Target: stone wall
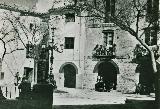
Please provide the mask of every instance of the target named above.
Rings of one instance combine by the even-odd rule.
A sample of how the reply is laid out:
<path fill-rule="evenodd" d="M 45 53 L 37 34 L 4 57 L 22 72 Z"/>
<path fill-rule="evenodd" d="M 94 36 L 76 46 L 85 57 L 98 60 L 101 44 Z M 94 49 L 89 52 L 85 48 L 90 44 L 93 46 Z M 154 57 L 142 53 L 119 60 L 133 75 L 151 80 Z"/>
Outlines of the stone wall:
<path fill-rule="evenodd" d="M 116 45 L 116 54 L 117 58 L 123 58 L 121 59 L 114 59 L 114 61 L 117 65 L 119 68 L 119 72 L 121 73 L 117 75 L 117 91 L 122 91 L 123 93 L 127 93 L 134 92 L 136 84 L 138 83 L 139 78 L 135 72 L 135 70 L 137 65 L 133 63 L 131 63 L 131 59 L 133 56 L 133 50 L 137 42 L 135 38 L 131 36 L 128 32 L 124 31 L 119 28 L 115 26 L 113 29 L 114 31 L 114 40 L 113 40 Z M 93 61 L 92 56 L 92 52 L 94 48 L 96 45 L 97 44 L 103 45 L 103 32 L 102 34 L 103 28 L 96 26 L 98 27 L 91 27 L 87 25 L 90 25 L 86 23 L 86 32 L 85 57 L 85 64 L 84 69 L 85 67 L 85 73 L 83 77 L 83 88 L 87 88 L 94 89 L 96 81 L 96 79 L 95 79 L 98 74 L 99 73 L 93 74 L 94 67 L 99 62 L 97 61 Z M 89 22 L 90 19 L 85 19 Z M 99 21 L 100 23 L 101 25 L 102 21 Z"/>
<path fill-rule="evenodd" d="M 119 69 L 119 74 L 117 74 L 117 91 L 119 91 L 123 93 L 131 93 L 135 91 L 136 85 L 137 83 L 138 85 L 139 79 L 139 73 L 135 73 L 135 71 L 137 64 L 133 63 L 132 64 L 130 59 L 114 59 L 113 61 L 116 63 Z M 98 62 L 99 61 L 90 61 L 90 63 L 86 64 L 87 68 L 86 66 L 85 72 L 82 77 L 83 77 L 82 84 L 83 85 L 82 88 L 89 89 L 95 89 L 95 85 L 97 80 L 98 73 L 97 71 L 93 72 L 94 68 Z"/>
<path fill-rule="evenodd" d="M 62 40 L 63 43 L 64 41 L 64 37 L 75 37 L 75 48 L 72 50 L 68 50 L 64 49 L 63 53 L 59 54 L 60 53 L 54 53 L 55 61 L 54 67 L 56 71 L 52 71 L 59 73 L 58 68 L 64 63 L 60 63 L 63 61 L 66 62 L 70 62 L 79 61 L 79 64 L 76 65 L 79 69 L 78 73 L 76 77 L 76 88 L 83 88 L 94 89 L 98 74 L 99 73 L 93 73 L 94 68 L 98 61 L 93 61 L 92 58 L 92 52 L 94 48 L 97 44 L 102 45 L 103 45 L 103 32 L 102 34 L 103 29 L 98 25 L 95 26 L 97 27 L 93 27 L 93 25 L 90 25 L 92 20 L 88 18 L 80 18 L 76 16 L 76 19 L 74 23 L 65 23 L 65 18 L 64 20 L 62 16 L 52 15 L 51 14 L 51 18 L 53 21 L 53 25 L 49 27 L 56 26 L 57 28 L 55 31 L 55 36 Z M 120 72 L 121 73 L 117 75 L 117 90 L 126 93 L 131 92 L 130 89 L 135 87 L 135 84 L 138 80 L 136 75 L 135 72 L 136 65 L 132 63 L 130 63 L 128 59 L 125 60 L 117 59 L 115 60 L 119 68 Z M 114 30 L 114 42 L 116 45 L 116 55 L 117 57 L 126 58 L 131 58 L 132 56 L 132 52 L 134 48 L 136 43 L 137 43 L 135 39 L 126 32 L 115 26 L 113 30 Z M 64 76 L 62 73 L 61 75 L 57 74 L 58 75 L 54 77 L 57 79 L 57 84 L 58 84 L 63 87 L 64 86 L 63 81 L 64 83 Z M 100 23 L 98 24 L 104 23 L 101 21 L 96 21 Z M 54 20 L 59 17 L 58 21 Z M 132 91 L 134 90 L 133 88 Z"/>
<path fill-rule="evenodd" d="M 135 91 L 136 85 L 138 83 L 139 79 L 139 77 L 137 73 L 135 73 L 135 70 L 137 65 L 133 63 L 132 63 L 127 59 L 118 59 L 120 60 L 116 60 L 118 61 L 118 65 L 120 73 L 119 75 L 118 73 L 117 80 L 117 91 L 120 91 L 124 93 L 131 93 Z"/>
<path fill-rule="evenodd" d="M 97 80 L 98 73 L 84 73 L 83 76 L 83 87 L 81 88 L 86 89 L 95 89 L 96 80 Z"/>

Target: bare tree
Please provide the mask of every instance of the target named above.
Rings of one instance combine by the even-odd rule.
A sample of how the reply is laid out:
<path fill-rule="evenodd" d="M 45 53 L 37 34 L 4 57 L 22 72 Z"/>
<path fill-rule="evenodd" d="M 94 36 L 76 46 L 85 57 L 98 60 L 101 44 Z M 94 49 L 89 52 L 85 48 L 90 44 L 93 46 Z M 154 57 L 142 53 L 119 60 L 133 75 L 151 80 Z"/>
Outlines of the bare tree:
<path fill-rule="evenodd" d="M 135 37 L 140 44 L 149 52 L 152 64 L 153 72 L 156 73 L 157 73 L 156 61 L 155 57 L 155 53 L 158 47 L 157 46 L 157 34 L 159 30 L 158 26 L 159 26 L 158 22 L 159 0 L 87 0 L 87 2 L 81 2 L 76 6 L 82 11 L 88 11 L 90 14 L 90 16 L 95 16 L 101 19 L 106 23 L 113 23 L 115 24 L 123 30 L 124 30 L 131 34 L 131 36 Z M 151 28 L 149 27 L 153 27 L 155 31 L 156 36 L 154 37 L 155 39 L 154 45 L 150 46 L 146 43 L 145 42 L 142 38 L 146 31 L 145 32 L 145 28 Z M 148 7 L 149 4 L 147 3 L 151 1 L 153 2 L 153 7 Z M 148 11 L 147 9 L 151 10 L 148 12 L 150 12 L 148 16 L 146 16 L 146 11 Z M 156 97 L 160 98 L 158 97 L 160 97 L 156 92 Z M 149 21 L 146 21 L 146 17 L 148 17 Z M 114 3 L 115 1 L 115 5 Z"/>
<path fill-rule="evenodd" d="M 152 27 L 156 23 L 157 26 L 158 24 L 157 19 L 152 16 L 151 15 L 152 19 L 151 22 L 148 23 L 144 21 L 146 16 L 145 13 L 147 5 L 147 1 L 145 0 L 88 0 L 87 2 L 79 3 L 78 7 L 82 10 L 80 11 L 85 11 L 83 10 L 90 12 L 90 16 L 95 16 L 105 20 L 104 21 L 105 23 L 110 22 L 114 23 L 115 24 L 123 30 L 127 31 L 128 32 L 139 41 L 139 43 L 147 49 L 151 56 L 153 69 L 156 74 L 157 71 L 156 64 L 152 47 L 148 46 L 142 39 L 142 35 L 143 36 L 145 32 L 144 28 Z M 116 6 L 111 6 L 113 5 L 114 5 L 114 1 Z M 108 5 L 112 5 L 110 6 Z M 108 9 L 109 8 L 111 9 Z"/>
<path fill-rule="evenodd" d="M 0 30 L 1 36 L 0 40 L 3 42 L 4 50 L 2 57 L 2 61 L 3 60 L 5 55 L 8 54 L 13 53 L 14 51 L 27 49 L 26 44 L 29 43 L 33 45 L 37 45 L 43 38 L 43 36 L 47 33 L 48 29 L 44 29 L 42 24 L 40 23 L 42 22 L 36 22 L 36 18 L 32 23 L 27 25 L 31 25 L 29 29 L 24 23 L 26 19 L 23 20 L 23 23 L 20 19 L 21 16 L 19 14 L 17 15 L 10 11 L 6 11 L 2 13 L 5 15 L 1 18 L 2 25 L 3 24 Z M 14 49 L 10 50 L 6 47 L 7 45 L 12 43 L 13 41 L 14 43 Z M 20 47 L 22 48 L 17 47 L 19 46 L 18 45 L 24 45 Z"/>

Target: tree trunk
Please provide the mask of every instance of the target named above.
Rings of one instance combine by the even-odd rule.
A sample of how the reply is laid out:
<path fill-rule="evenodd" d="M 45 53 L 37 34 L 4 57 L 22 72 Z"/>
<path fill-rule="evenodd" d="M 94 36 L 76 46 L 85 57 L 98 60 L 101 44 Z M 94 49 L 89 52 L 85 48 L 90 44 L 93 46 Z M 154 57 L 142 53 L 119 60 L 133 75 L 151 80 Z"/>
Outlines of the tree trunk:
<path fill-rule="evenodd" d="M 152 8 L 153 15 L 152 13 L 153 17 L 153 21 L 154 19 L 153 25 L 155 33 L 154 38 L 155 36 L 154 40 L 155 38 L 154 42 L 155 40 L 155 44 L 157 44 L 157 35 L 159 28 L 158 20 L 159 18 L 159 0 L 153 0 L 153 10 Z M 160 64 L 158 63 L 157 62 L 157 66 L 155 66 L 157 69 L 155 80 L 155 97 L 156 109 L 160 109 Z"/>
<path fill-rule="evenodd" d="M 155 103 L 156 109 L 160 109 L 160 78 L 159 80 L 160 76 L 160 65 L 158 62 L 157 65 L 157 73 L 155 75 Z"/>

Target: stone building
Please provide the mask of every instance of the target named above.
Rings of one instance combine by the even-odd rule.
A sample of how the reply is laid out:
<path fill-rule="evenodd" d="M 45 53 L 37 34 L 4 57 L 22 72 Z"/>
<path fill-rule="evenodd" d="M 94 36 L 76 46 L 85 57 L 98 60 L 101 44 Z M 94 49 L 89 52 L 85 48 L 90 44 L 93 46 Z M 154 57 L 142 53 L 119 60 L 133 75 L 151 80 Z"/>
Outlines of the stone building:
<path fill-rule="evenodd" d="M 87 89 L 95 89 L 95 85 L 97 81 L 97 76 L 102 76 L 105 81 L 113 81 L 116 86 L 116 90 L 121 91 L 125 93 L 132 92 L 135 90 L 135 86 L 139 80 L 139 74 L 135 72 L 137 64 L 130 62 L 133 58 L 133 52 L 134 48 L 138 42 L 137 42 L 135 38 L 133 37 L 127 32 L 121 29 L 112 23 L 103 23 L 104 21 L 96 17 L 88 17 L 89 13 L 84 11 L 82 12 L 75 11 L 74 5 L 65 5 L 68 3 L 60 3 L 63 5 L 56 5 L 49 10 L 50 16 L 50 29 L 51 33 L 50 37 L 54 37 L 56 42 L 64 44 L 64 49 L 62 53 L 54 52 L 53 71 L 55 78 L 58 87 L 78 88 Z M 97 44 L 104 46 L 109 50 L 111 48 L 116 45 L 116 49 L 114 53 L 116 56 L 116 58 L 111 58 L 108 53 L 108 60 L 94 59 L 93 56 L 93 51 Z"/>
<path fill-rule="evenodd" d="M 135 47 L 138 42 L 136 39 L 127 32 L 121 29 L 114 24 L 110 22 L 104 23 L 104 21 L 97 17 L 91 17 L 89 11 L 85 11 L 79 12 L 74 6 L 76 5 L 72 4 L 72 5 L 65 1 L 61 1 L 56 4 L 49 10 L 50 18 L 50 37 L 55 37 L 55 42 L 63 44 L 64 48 L 63 52 L 61 53 L 54 52 L 53 72 L 57 83 L 57 87 L 79 88 L 86 89 L 95 89 L 95 85 L 97 82 L 97 77 L 100 76 L 103 78 L 103 81 L 112 81 L 116 86 L 116 90 L 121 92 L 126 93 L 134 92 L 137 84 L 139 83 L 139 81 L 144 83 L 147 81 L 154 81 L 150 80 L 153 76 L 151 68 L 144 65 L 143 69 L 150 69 L 141 72 L 150 72 L 139 75 L 137 64 L 132 62 L 133 57 L 134 59 L 133 52 Z M 147 44 L 153 39 L 157 39 L 156 37 L 152 38 L 154 36 L 143 26 L 149 22 L 145 18 L 140 21 L 141 29 L 146 29 L 145 34 L 141 37 Z M 108 52 L 107 56 L 100 56 L 99 60 L 94 55 L 95 51 L 94 50 L 97 46 L 97 45 L 101 46 L 101 49 L 107 49 L 108 51 L 113 50 L 113 46 L 116 48 L 114 53 L 110 55 Z M 143 14 L 149 15 L 147 14 L 150 12 L 148 7 L 153 4 L 156 5 L 152 1 L 148 0 L 147 10 Z M 111 12 L 115 12 L 115 5 L 110 5 Z M 133 27 L 135 26 L 133 22 Z"/>
<path fill-rule="evenodd" d="M 59 0 L 56 2 L 54 2 L 52 8 L 48 10 L 47 14 L 50 17 L 48 22 L 49 26 L 49 38 L 47 45 L 54 40 L 54 44 L 58 46 L 59 48 L 64 47 L 62 53 L 54 51 L 53 56 L 54 56 L 52 69 L 58 88 L 62 88 L 65 87 L 69 88 L 94 89 L 97 82 L 97 77 L 100 76 L 102 77 L 104 81 L 108 81 L 113 82 L 117 90 L 125 93 L 134 92 L 136 85 L 139 81 L 139 73 L 136 73 L 137 64 L 132 62 L 133 56 L 133 52 L 136 45 L 138 43 L 136 39 L 127 32 L 121 29 L 117 26 L 111 22 L 107 23 L 97 17 L 91 17 L 87 11 L 81 11 L 76 10 L 73 4 L 64 0 Z M 26 49 L 16 52 L 5 57 L 8 60 L 5 62 L 12 62 L 8 66 L 12 66 L 14 71 L 14 75 L 18 70 L 21 76 L 25 75 L 25 71 L 32 72 L 32 78 L 31 82 L 36 83 L 39 78 L 37 78 L 37 74 L 38 74 L 35 63 L 33 58 L 26 58 Z M 39 18 L 31 16 L 22 16 L 21 20 L 27 19 L 25 25 L 30 29 L 34 26 L 34 22 L 38 20 L 38 25 L 41 21 Z M 4 78 L 9 82 L 9 80 L 13 81 L 14 79 L 10 70 L 5 63 L 2 63 L 2 72 L 7 72 Z M 95 52 L 97 44 L 101 49 L 106 49 L 104 55 L 99 54 L 101 58 L 96 57 Z M 12 61 L 15 57 L 11 55 L 16 55 L 16 60 L 18 64 Z M 36 6 L 43 7 L 43 1 L 42 4 Z M 24 44 L 28 44 L 27 40 Z M 31 36 L 33 34 L 27 33 Z M 52 71 L 46 72 L 48 73 Z"/>
<path fill-rule="evenodd" d="M 0 2 L 0 16 L 3 18 L 7 18 L 7 17 L 13 21 L 13 25 L 11 25 L 9 21 L 4 22 L 2 19 L 0 22 L 1 26 L 0 27 L 1 28 L 0 33 L 0 37 L 2 38 L 4 34 L 8 32 L 8 33 L 5 38 L 3 38 L 4 42 L 6 42 L 6 53 L 4 57 L 3 61 L 0 62 L 0 85 L 2 89 L 4 96 L 8 98 L 14 98 L 18 96 L 19 94 L 18 86 L 21 81 L 22 77 L 26 77 L 31 84 L 32 86 L 37 83 L 37 74 L 38 68 L 37 70 L 38 62 L 38 51 L 40 51 L 38 47 L 40 43 L 41 43 L 44 36 L 49 37 L 47 36 L 46 35 L 46 28 L 48 31 L 48 25 L 47 25 L 42 17 L 43 17 L 45 10 L 49 8 L 49 7 L 44 10 L 41 9 L 43 1 L 32 0 L 26 1 L 22 1 L 18 0 L 14 1 L 8 0 L 3 0 L 1 1 Z M 5 50 L 3 44 L 0 40 L 0 56 L 2 57 L 3 54 Z M 10 29 L 13 29 L 13 31 L 10 31 Z M 6 30 L 4 31 L 1 30 Z"/>
<path fill-rule="evenodd" d="M 14 27 L 8 22 L 4 23 L 6 25 L 1 25 L 1 29 L 3 28 L 7 31 L 3 31 L 9 34 L 4 38 L 3 39 L 6 43 L 6 53 L 2 62 L 0 63 L 2 64 L 1 67 L 1 86 L 4 93 L 5 97 L 9 98 L 13 98 L 17 96 L 19 91 L 17 86 L 21 81 L 21 80 L 23 77 L 27 77 L 28 81 L 30 81 L 32 85 L 36 83 L 37 79 L 36 70 L 37 72 L 36 65 L 36 56 L 35 52 L 33 52 L 35 49 L 35 45 L 38 45 L 43 37 L 41 36 L 43 35 L 40 27 L 42 26 L 42 19 L 38 18 L 40 17 L 28 16 L 22 15 L 22 13 L 13 11 L 12 12 L 13 16 L 8 10 L 5 10 L 1 9 L 1 17 L 5 16 L 4 12 L 8 14 L 8 18 L 12 19 Z M 19 32 L 17 33 L 16 31 L 10 32 L 7 32 L 11 30 L 9 29 L 15 29 Z M 4 50 L 3 46 L 1 46 L 1 54 L 3 54 Z M 3 38 L 3 34 L 1 30 L 1 35 Z M 14 19 L 14 17 L 20 18 L 18 19 Z M 16 79 L 21 78 L 20 80 L 19 80 Z M 3 21 L 0 22 L 3 23 Z"/>

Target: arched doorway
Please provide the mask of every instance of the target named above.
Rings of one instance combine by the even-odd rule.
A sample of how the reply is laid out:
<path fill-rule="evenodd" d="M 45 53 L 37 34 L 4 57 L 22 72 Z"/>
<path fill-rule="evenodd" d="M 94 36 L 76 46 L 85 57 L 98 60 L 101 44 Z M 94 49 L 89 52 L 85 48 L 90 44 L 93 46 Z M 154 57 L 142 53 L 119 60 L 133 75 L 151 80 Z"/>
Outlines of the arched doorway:
<path fill-rule="evenodd" d="M 95 67 L 94 71 L 98 73 L 98 76 L 102 78 L 102 80 L 105 84 L 105 87 L 106 89 L 113 88 L 113 90 L 116 90 L 117 80 L 117 74 L 119 74 L 119 69 L 117 65 L 114 61 L 110 60 L 112 61 L 104 61 L 98 62 L 96 66 Z"/>
<path fill-rule="evenodd" d="M 61 70 L 64 74 L 64 87 L 73 88 L 77 87 L 76 86 L 76 75 L 77 71 L 76 66 L 72 63 L 67 63 L 63 65 L 62 64 Z"/>

